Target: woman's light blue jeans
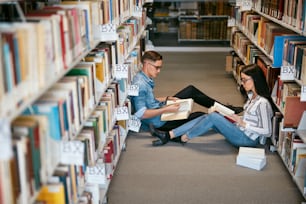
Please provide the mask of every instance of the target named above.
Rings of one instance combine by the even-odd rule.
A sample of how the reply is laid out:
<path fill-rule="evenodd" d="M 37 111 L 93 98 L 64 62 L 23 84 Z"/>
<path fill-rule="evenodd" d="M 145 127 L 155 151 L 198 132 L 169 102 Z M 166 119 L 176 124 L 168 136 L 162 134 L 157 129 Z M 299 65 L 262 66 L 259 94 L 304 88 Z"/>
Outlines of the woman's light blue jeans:
<path fill-rule="evenodd" d="M 213 113 L 207 114 L 194 119 L 194 120 L 190 121 L 179 127 L 174 129 L 173 132 L 176 137 L 186 134 L 189 139 L 199 136 L 203 135 L 211 129 L 213 129 L 217 132 L 221 134 L 233 145 L 238 147 L 241 146 L 247 146 L 254 147 L 259 144 L 258 139 L 254 140 L 250 139 L 242 130 L 233 123 L 232 123 L 218 113 L 214 112 Z"/>

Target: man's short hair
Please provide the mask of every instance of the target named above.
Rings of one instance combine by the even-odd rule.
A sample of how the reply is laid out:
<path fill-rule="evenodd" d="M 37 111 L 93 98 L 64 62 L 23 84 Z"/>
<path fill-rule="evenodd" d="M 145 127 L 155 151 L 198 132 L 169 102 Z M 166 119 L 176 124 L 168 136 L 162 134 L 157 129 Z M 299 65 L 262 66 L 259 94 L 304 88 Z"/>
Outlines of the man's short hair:
<path fill-rule="evenodd" d="M 162 60 L 162 55 L 155 51 L 146 51 L 143 55 L 141 59 L 141 61 L 143 64 L 145 60 L 149 60 L 154 62 L 160 60 Z"/>

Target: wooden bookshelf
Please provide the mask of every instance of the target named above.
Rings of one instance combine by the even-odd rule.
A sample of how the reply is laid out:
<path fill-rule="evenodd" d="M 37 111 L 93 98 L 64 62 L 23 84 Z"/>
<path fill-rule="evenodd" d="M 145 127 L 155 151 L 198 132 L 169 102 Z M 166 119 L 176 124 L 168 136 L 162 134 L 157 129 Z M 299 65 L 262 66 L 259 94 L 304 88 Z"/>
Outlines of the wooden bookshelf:
<path fill-rule="evenodd" d="M 154 43 L 156 40 L 158 44 L 158 38 L 168 38 L 171 43 L 174 39 L 178 43 L 189 42 L 193 43 L 208 42 L 215 42 L 217 43 L 221 41 L 225 42 L 229 42 L 229 33 L 228 24 L 229 16 L 231 16 L 232 10 L 232 3 L 229 1 L 196 1 L 192 2 L 182 1 L 157 1 L 153 5 L 154 13 L 152 18 L 153 26 L 153 31 L 151 39 Z M 169 34 L 176 34 L 177 37 L 170 36 Z"/>
<path fill-rule="evenodd" d="M 129 131 L 127 123 L 131 112 L 131 106 L 127 98 L 129 85 L 140 64 L 140 58 L 145 48 L 144 42 L 146 22 L 146 11 L 143 7 L 144 1 L 107 1 L 66 1 L 60 2 L 56 5 L 44 5 L 42 10 L 27 10 L 21 15 L 25 18 L 20 22 L 9 21 L 0 23 L 1 47 L 6 49 L 1 49 L 0 108 L 0 190 L 0 203 L 15 203 L 16 199 L 23 203 L 49 202 L 48 199 L 54 199 L 56 203 L 77 203 L 86 200 L 91 203 L 101 203 L 107 200 L 107 194 L 108 188 L 120 157 L 121 150 L 125 148 L 125 140 Z M 17 5 L 18 12 L 22 11 L 17 1 L 5 1 L 0 4 Z M 11 39 L 15 40 L 15 46 L 10 46 Z M 13 10 L 12 14 L 18 13 Z"/>
<path fill-rule="evenodd" d="M 228 16 L 180 16 L 179 19 L 179 27 L 178 40 L 179 42 L 184 41 L 228 41 L 228 30 L 227 26 Z"/>
<path fill-rule="evenodd" d="M 273 119 L 273 129 L 271 150 L 275 149 L 278 153 L 287 169 L 303 195 L 306 199 L 305 173 L 297 175 L 295 171 L 305 172 L 305 167 L 301 162 L 297 163 L 298 156 L 296 154 L 297 149 L 302 152 L 305 141 L 305 109 L 292 110 L 298 107 L 305 107 L 305 79 L 297 73 L 302 73 L 306 66 L 303 62 L 303 55 L 297 54 L 297 50 L 303 54 L 303 45 L 306 41 L 305 28 L 304 24 L 306 19 L 303 17 L 305 12 L 302 5 L 297 5 L 298 1 L 285 0 L 283 5 L 275 5 L 265 0 L 253 2 L 251 10 L 243 10 L 238 4 L 235 12 L 236 26 L 232 30 L 231 45 L 236 53 L 231 55 L 234 75 L 239 85 L 239 71 L 242 64 L 260 63 L 266 71 L 267 80 L 271 90 L 271 95 L 279 109 L 281 117 Z M 287 12 L 294 4 L 297 9 L 295 13 Z M 287 11 L 280 9 L 287 4 Z M 292 119 L 290 113 L 296 113 Z M 301 152 L 299 157 L 303 158 Z M 291 55 L 296 57 L 290 57 Z"/>

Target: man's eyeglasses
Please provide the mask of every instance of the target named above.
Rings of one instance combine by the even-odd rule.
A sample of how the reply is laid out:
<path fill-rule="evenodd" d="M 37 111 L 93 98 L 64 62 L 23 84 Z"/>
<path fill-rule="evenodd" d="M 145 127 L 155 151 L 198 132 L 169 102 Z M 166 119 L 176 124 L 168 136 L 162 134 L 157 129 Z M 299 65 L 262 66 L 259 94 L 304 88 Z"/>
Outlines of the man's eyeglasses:
<path fill-rule="evenodd" d="M 160 70 L 162 67 L 161 66 L 157 66 L 151 63 L 147 62 L 145 63 L 147 63 L 154 67 L 156 70 Z"/>
<path fill-rule="evenodd" d="M 243 83 L 243 84 L 247 82 L 247 81 L 253 79 L 251 77 L 249 78 L 241 78 L 241 83 Z"/>

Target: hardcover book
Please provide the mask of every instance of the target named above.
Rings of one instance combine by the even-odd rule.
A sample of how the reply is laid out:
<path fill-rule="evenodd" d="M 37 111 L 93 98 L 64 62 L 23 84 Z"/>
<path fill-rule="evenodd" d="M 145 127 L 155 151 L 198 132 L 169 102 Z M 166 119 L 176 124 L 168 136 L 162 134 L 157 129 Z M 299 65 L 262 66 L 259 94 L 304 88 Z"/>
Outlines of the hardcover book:
<path fill-rule="evenodd" d="M 266 160 L 265 151 L 263 148 L 242 147 L 240 147 L 239 150 L 239 152 L 236 159 L 236 163 L 237 165 L 253 169 L 257 170 L 261 170 L 266 164 Z"/>
<path fill-rule="evenodd" d="M 173 101 L 171 100 L 167 101 L 166 106 L 174 104 L 180 104 L 180 107 L 178 111 L 174 113 L 165 113 L 161 115 L 161 120 L 164 121 L 180 120 L 188 118 L 192 110 L 193 104 L 193 99 L 189 98 L 190 99 L 181 99 Z"/>

